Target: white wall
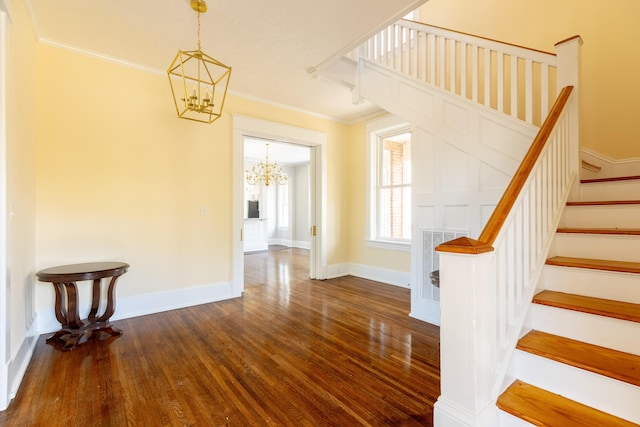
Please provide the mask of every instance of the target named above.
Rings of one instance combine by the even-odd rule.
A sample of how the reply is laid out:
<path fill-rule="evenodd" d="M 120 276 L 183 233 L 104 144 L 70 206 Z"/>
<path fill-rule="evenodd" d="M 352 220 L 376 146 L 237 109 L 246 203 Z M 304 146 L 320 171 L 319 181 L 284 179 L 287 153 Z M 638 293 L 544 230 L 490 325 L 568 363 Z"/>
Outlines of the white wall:
<path fill-rule="evenodd" d="M 36 224 L 35 219 L 36 197 L 36 172 L 35 157 L 37 132 L 34 123 L 34 103 L 40 94 L 36 92 L 36 72 L 37 68 L 35 36 L 29 23 L 28 13 L 23 2 L 14 1 L 6 2 L 0 1 L 0 163 L 0 204 L 2 225 L 0 231 L 0 310 L 0 410 L 4 409 L 15 393 L 29 362 L 37 337 L 35 330 L 35 288 L 34 283 L 36 244 Z"/>

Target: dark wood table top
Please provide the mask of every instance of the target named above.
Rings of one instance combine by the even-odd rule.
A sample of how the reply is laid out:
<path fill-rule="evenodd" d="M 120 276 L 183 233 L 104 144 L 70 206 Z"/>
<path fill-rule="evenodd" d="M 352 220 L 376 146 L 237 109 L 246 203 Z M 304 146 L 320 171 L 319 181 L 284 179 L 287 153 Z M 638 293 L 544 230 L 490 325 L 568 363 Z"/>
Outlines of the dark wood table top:
<path fill-rule="evenodd" d="M 98 279 L 106 277 L 112 277 L 121 275 L 125 273 L 129 267 L 129 264 L 122 262 L 91 262 L 89 263 L 83 263 L 58 266 L 41 270 L 35 274 L 40 281 L 47 282 L 61 282 L 59 283 Z"/>

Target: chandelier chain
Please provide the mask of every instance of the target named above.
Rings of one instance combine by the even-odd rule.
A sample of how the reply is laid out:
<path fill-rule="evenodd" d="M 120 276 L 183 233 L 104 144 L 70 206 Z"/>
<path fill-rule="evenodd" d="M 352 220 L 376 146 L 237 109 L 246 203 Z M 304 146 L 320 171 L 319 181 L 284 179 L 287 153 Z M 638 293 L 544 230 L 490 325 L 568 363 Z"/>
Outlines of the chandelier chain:
<path fill-rule="evenodd" d="M 201 51 L 200 32 L 201 28 L 200 17 L 201 14 L 199 10 L 197 14 L 197 21 L 198 25 L 197 32 L 197 50 L 200 51 Z"/>

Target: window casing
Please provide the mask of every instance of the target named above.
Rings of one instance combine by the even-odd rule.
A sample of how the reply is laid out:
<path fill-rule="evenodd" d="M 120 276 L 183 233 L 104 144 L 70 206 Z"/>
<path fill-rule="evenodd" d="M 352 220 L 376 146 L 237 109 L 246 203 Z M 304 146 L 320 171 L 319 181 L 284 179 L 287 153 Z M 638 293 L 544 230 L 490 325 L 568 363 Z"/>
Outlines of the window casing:
<path fill-rule="evenodd" d="M 278 228 L 289 228 L 289 184 L 288 182 L 284 184 L 277 185 L 277 205 L 278 207 L 277 218 Z"/>
<path fill-rule="evenodd" d="M 412 210 L 411 195 L 411 130 L 408 125 L 404 125 L 370 132 L 369 155 L 369 187 L 367 244 L 371 246 L 410 251 L 411 235 L 411 214 Z"/>

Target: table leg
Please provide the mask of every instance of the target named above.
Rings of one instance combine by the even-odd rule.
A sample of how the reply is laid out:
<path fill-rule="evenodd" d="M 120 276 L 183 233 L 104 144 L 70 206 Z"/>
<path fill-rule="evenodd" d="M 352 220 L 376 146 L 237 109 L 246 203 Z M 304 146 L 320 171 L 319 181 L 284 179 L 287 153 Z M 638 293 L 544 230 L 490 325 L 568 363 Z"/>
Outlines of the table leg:
<path fill-rule="evenodd" d="M 83 328 L 84 324 L 80 317 L 79 312 L 78 302 L 77 287 L 75 282 L 64 283 L 67 294 L 67 300 L 66 317 L 67 321 L 65 326 L 66 326 L 72 329 L 79 329 Z"/>
<path fill-rule="evenodd" d="M 63 303 L 63 284 L 61 283 L 53 282 L 54 289 L 55 293 L 55 314 L 56 318 L 62 325 L 66 325 L 67 321 L 66 314 L 66 309 L 64 309 L 62 305 Z"/>
<path fill-rule="evenodd" d="M 101 279 L 93 279 L 92 296 L 92 303 L 90 312 L 88 318 L 90 322 L 94 320 L 97 314 L 101 297 Z"/>
<path fill-rule="evenodd" d="M 58 331 L 45 341 L 50 344 L 64 344 L 62 350 L 70 350 L 76 347 L 80 340 L 85 335 L 85 324 L 81 319 L 79 313 L 77 287 L 75 282 L 62 283 L 58 282 L 53 282 L 56 297 L 55 304 L 55 312 L 57 320 L 61 323 L 62 329 Z M 64 295 L 66 291 L 66 306 L 63 305 Z"/>
<path fill-rule="evenodd" d="M 108 289 L 108 294 L 107 305 L 105 311 L 101 317 L 96 320 L 98 322 L 104 322 L 108 320 L 112 316 L 115 311 L 115 286 L 119 277 L 120 276 L 115 276 L 111 278 Z"/>
<path fill-rule="evenodd" d="M 115 276 L 110 279 L 107 294 L 107 304 L 104 313 L 99 318 L 95 319 L 95 331 L 102 332 L 112 336 L 117 336 L 122 334 L 122 330 L 112 326 L 109 322 L 110 317 L 115 313 L 115 287 L 119 276 Z"/>

